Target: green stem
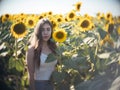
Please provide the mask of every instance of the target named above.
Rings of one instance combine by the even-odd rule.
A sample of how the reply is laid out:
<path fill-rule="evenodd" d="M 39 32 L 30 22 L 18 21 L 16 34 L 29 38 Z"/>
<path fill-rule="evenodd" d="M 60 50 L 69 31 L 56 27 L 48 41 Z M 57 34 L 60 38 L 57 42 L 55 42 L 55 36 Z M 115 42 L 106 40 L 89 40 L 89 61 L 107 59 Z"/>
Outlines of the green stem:
<path fill-rule="evenodd" d="M 16 38 L 15 40 L 15 60 L 19 59 L 18 58 L 17 51 L 18 48 L 16 47 L 18 47 L 17 40 Z"/>

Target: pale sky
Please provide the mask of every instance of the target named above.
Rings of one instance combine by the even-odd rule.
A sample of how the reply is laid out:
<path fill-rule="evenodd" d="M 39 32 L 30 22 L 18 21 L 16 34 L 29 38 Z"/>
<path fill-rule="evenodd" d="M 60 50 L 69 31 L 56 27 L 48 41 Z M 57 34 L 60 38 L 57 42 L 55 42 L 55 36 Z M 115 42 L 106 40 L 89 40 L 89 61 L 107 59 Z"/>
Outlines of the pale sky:
<path fill-rule="evenodd" d="M 43 12 L 46 12 L 51 11 L 56 14 L 64 14 L 68 12 L 73 9 L 74 9 L 73 3 L 74 4 L 75 4 L 79 1 L 83 3 L 82 4 L 80 12 L 82 15 L 87 13 L 88 14 L 92 15 L 96 15 L 97 12 L 105 13 L 110 12 L 114 15 L 116 16 L 120 16 L 120 0 L 0 0 L 0 15 L 7 14 L 5 13 L 13 14 L 20 13 L 35 14 L 39 14 Z"/>

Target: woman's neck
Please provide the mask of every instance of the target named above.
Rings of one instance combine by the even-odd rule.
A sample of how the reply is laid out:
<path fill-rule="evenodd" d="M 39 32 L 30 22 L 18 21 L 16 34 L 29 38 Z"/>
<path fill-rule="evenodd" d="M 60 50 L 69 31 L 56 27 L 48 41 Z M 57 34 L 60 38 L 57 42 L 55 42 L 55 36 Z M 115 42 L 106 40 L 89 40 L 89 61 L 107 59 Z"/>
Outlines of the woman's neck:
<path fill-rule="evenodd" d="M 47 42 L 43 42 L 42 47 L 43 48 L 47 48 L 48 46 Z"/>
<path fill-rule="evenodd" d="M 50 50 L 48 45 L 47 42 L 43 42 L 42 48 L 42 52 L 46 54 L 52 53 L 51 52 L 51 50 Z"/>

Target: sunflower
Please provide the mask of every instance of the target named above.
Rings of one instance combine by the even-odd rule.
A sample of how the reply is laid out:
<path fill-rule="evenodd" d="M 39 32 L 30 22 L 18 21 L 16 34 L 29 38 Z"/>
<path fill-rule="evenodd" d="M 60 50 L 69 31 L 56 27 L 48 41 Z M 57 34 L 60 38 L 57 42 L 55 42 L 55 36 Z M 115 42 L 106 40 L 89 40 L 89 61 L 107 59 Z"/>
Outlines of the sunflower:
<path fill-rule="evenodd" d="M 40 19 L 44 18 L 44 14 L 42 13 L 38 15 L 38 19 Z"/>
<path fill-rule="evenodd" d="M 14 23 L 11 27 L 11 30 L 10 30 L 12 34 L 15 38 L 19 38 L 24 37 L 27 33 L 26 27 L 24 23 L 22 22 L 16 22 L 18 23 Z"/>
<path fill-rule="evenodd" d="M 53 13 L 54 12 L 50 11 L 49 10 L 48 15 L 52 15 Z"/>
<path fill-rule="evenodd" d="M 2 16 L 2 23 L 6 22 L 7 21 L 11 21 L 12 20 L 12 16 L 10 14 L 6 14 Z"/>
<path fill-rule="evenodd" d="M 80 21 L 81 19 L 81 17 L 80 16 L 76 16 L 75 19 L 76 20 Z"/>
<path fill-rule="evenodd" d="M 67 32 L 63 29 L 59 29 L 59 30 L 54 31 L 52 36 L 55 41 L 58 42 L 64 42 L 66 40 L 67 36 Z"/>
<path fill-rule="evenodd" d="M 108 20 L 108 21 L 112 19 L 113 17 L 111 13 L 110 12 L 105 15 L 106 20 Z"/>
<path fill-rule="evenodd" d="M 35 25 L 37 21 L 37 18 L 36 20 L 34 16 L 29 16 L 26 20 L 26 25 L 30 28 L 34 28 Z"/>
<path fill-rule="evenodd" d="M 97 19 L 101 21 L 103 19 L 105 19 L 105 17 L 104 13 L 100 13 L 100 15 L 98 12 L 97 17 Z"/>
<path fill-rule="evenodd" d="M 70 21 L 75 19 L 76 15 L 74 11 L 73 10 L 67 14 L 67 20 Z"/>
<path fill-rule="evenodd" d="M 75 6 L 75 10 L 78 11 L 80 11 L 80 8 L 82 3 L 81 2 L 77 2 Z"/>
<path fill-rule="evenodd" d="M 99 17 L 101 13 L 99 12 L 95 15 Z"/>
<path fill-rule="evenodd" d="M 58 24 L 59 23 L 65 22 L 65 21 L 62 15 L 57 15 L 55 18 Z"/>
<path fill-rule="evenodd" d="M 21 14 L 14 14 L 12 17 L 12 22 L 16 23 L 17 22 L 25 22 L 25 21 L 27 17 L 27 15 L 23 13 L 19 13 Z"/>
<path fill-rule="evenodd" d="M 93 24 L 89 18 L 82 18 L 78 24 L 78 26 L 79 26 L 81 31 L 87 31 L 91 29 Z"/>
<path fill-rule="evenodd" d="M 57 21 L 53 18 L 50 19 L 50 20 L 52 24 L 53 28 L 54 31 L 56 29 L 58 25 Z"/>

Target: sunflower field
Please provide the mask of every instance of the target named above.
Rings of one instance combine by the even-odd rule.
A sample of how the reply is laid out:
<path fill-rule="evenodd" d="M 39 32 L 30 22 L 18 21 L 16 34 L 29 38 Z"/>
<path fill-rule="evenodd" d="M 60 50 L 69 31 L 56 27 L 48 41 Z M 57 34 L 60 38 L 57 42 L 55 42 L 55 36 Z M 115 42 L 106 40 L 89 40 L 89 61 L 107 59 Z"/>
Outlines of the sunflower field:
<path fill-rule="evenodd" d="M 0 90 L 28 90 L 28 75 L 25 57 L 26 50 L 28 49 L 28 42 L 31 35 L 38 20 L 42 18 L 48 18 L 52 22 L 54 31 L 52 36 L 54 41 L 56 42 L 59 50 L 59 54 L 58 58 L 60 63 L 56 66 L 56 70 L 54 72 L 52 76 L 55 87 L 55 90 L 111 90 L 120 90 L 120 63 L 120 16 L 113 16 L 111 12 L 105 13 L 98 12 L 94 17 L 88 14 L 82 15 L 80 13 L 80 9 L 82 5 L 82 2 L 78 2 L 74 5 L 74 9 L 65 14 L 55 14 L 51 11 L 38 14 L 27 14 L 23 13 L 13 14 L 6 14 L 0 16 Z"/>

